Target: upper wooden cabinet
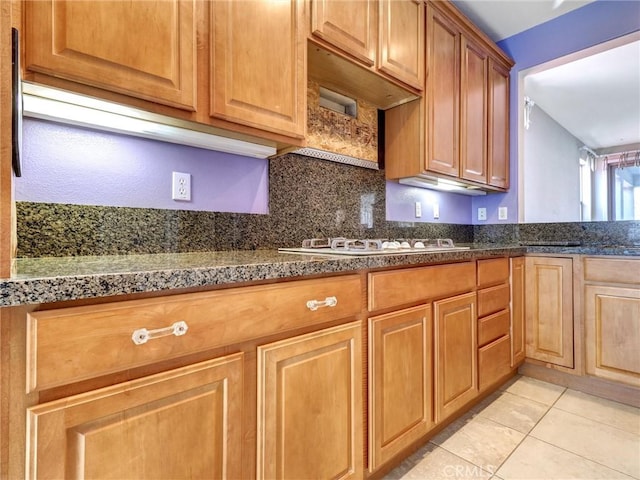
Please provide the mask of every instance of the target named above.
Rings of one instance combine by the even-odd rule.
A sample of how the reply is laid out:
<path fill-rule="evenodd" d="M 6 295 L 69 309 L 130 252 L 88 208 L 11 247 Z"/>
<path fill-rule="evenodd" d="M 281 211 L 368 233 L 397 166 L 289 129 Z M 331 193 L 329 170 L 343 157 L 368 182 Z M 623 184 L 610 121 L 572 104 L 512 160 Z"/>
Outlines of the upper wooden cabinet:
<path fill-rule="evenodd" d="M 417 91 L 421 91 L 424 87 L 424 2 L 414 0 L 310 0 L 309 12 L 310 18 L 310 38 L 314 43 L 328 48 L 332 52 L 351 60 L 374 73 Z M 343 65 L 333 60 L 326 62 L 326 58 L 316 57 L 332 70 L 331 76 L 353 75 Z M 394 93 L 392 88 L 386 88 L 392 91 L 390 95 L 391 102 L 396 101 L 401 94 Z M 387 108 L 384 98 L 376 103 L 379 108 Z M 360 94 L 346 86 L 346 93 Z M 408 98 L 412 95 L 407 92 L 404 96 Z M 342 79 L 336 79 L 337 83 L 342 83 Z M 362 95 L 366 98 L 367 92 L 363 91 Z M 366 85 L 370 80 L 362 82 Z"/>
<path fill-rule="evenodd" d="M 311 0 L 311 34 L 340 49 L 367 65 L 374 65 L 376 56 L 377 27 L 376 25 L 377 13 L 375 0 L 359 0 L 353 1 L 331 0 Z"/>
<path fill-rule="evenodd" d="M 192 111 L 196 110 L 196 52 L 197 38 L 195 12 L 195 2 L 191 0 L 149 1 L 141 2 L 48 0 L 25 2 L 25 66 L 28 71 L 39 72 L 162 104 Z"/>
<path fill-rule="evenodd" d="M 210 112 L 211 116 L 285 135 L 303 138 L 305 131 L 306 107 L 306 43 L 303 25 L 302 5 L 296 1 L 244 1 L 211 1 L 211 11 Z"/>
<path fill-rule="evenodd" d="M 378 16 L 379 20 L 378 41 L 378 70 L 397 79 L 418 90 L 422 90 L 424 86 L 424 31 L 424 3 L 420 0 L 379 0 Z"/>
<path fill-rule="evenodd" d="M 456 179 L 488 191 L 505 191 L 509 186 L 508 132 L 509 128 L 509 72 L 512 62 L 448 2 L 428 2 L 426 9 L 426 68 L 427 72 L 424 95 L 422 99 L 387 110 L 385 121 L 385 154 L 387 179 L 393 179 L 421 176 Z"/>
<path fill-rule="evenodd" d="M 127 104 L 141 109 L 246 135 L 248 140 L 266 139 L 279 145 L 301 145 L 306 121 L 306 46 L 303 5 L 299 1 L 276 2 L 258 0 L 234 1 L 157 0 L 126 2 L 116 0 L 94 1 L 49 0 L 24 2 L 25 79 Z"/>

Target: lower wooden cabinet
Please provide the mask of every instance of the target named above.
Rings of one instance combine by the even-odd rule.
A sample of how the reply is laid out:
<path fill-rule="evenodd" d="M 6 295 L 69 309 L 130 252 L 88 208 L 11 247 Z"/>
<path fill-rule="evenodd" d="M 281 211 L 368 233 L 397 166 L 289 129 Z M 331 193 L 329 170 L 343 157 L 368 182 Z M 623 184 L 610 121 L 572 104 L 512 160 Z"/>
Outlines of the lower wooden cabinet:
<path fill-rule="evenodd" d="M 511 295 L 510 300 L 511 322 L 511 333 L 510 337 L 511 343 L 511 366 L 515 367 L 521 363 L 525 357 L 525 257 L 516 257 L 510 259 L 510 273 Z"/>
<path fill-rule="evenodd" d="M 569 368 L 574 368 L 573 285 L 572 258 L 540 257 L 526 257 L 525 271 L 526 275 L 526 356 L 534 359 Z"/>
<path fill-rule="evenodd" d="M 586 352 L 586 373 L 598 377 L 640 387 L 640 288 L 586 285 L 585 290 L 585 330 Z"/>
<path fill-rule="evenodd" d="M 362 324 L 358 321 L 258 347 L 257 478 L 274 479 L 335 478 L 333 479 L 363 478 L 363 469 L 362 332 Z"/>
<path fill-rule="evenodd" d="M 239 478 L 241 474 L 241 430 L 243 410 L 243 353 L 200 363 L 31 407 L 27 412 L 27 478 L 136 478 L 140 479 L 183 478 Z"/>
<path fill-rule="evenodd" d="M 476 292 L 473 292 L 443 300 L 434 302 L 434 359 L 435 381 L 435 416 L 436 422 L 440 422 L 455 412 L 475 397 L 478 393 Z"/>
<path fill-rule="evenodd" d="M 398 453 L 426 434 L 433 425 L 433 403 L 432 399 L 433 379 L 431 354 L 432 350 L 432 305 L 423 305 L 369 319 L 369 470 L 374 471 Z"/>

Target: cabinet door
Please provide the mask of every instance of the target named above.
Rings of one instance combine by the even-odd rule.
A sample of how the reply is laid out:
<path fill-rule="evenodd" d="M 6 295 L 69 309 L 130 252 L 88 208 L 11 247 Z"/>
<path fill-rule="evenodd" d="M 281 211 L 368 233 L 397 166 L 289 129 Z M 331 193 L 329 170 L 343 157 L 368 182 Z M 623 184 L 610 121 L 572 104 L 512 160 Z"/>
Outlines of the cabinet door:
<path fill-rule="evenodd" d="M 460 33 L 455 25 L 428 5 L 427 10 L 427 79 L 426 84 L 427 122 L 427 170 L 458 177 L 459 173 L 459 98 L 460 76 Z"/>
<path fill-rule="evenodd" d="M 509 189 L 509 127 L 509 70 L 503 67 L 493 60 L 489 58 L 489 116 L 487 158 L 488 166 L 487 181 L 489 185 L 505 189 Z"/>
<path fill-rule="evenodd" d="M 369 417 L 370 471 L 375 470 L 399 452 L 426 434 L 433 424 L 432 390 L 433 386 L 431 353 L 432 349 L 432 314 L 430 305 L 421 306 L 369 319 Z"/>
<path fill-rule="evenodd" d="M 476 396 L 478 391 L 477 350 L 477 328 L 476 293 L 469 293 L 434 303 L 434 335 L 435 353 L 434 357 L 435 379 L 436 422 L 440 422 L 452 414 Z"/>
<path fill-rule="evenodd" d="M 87 1 L 48 0 L 25 2 L 25 67 L 27 71 L 39 72 L 143 99 L 192 111 L 196 104 L 196 32 L 193 0 L 155 0 L 126 2 L 115 0 Z"/>
<path fill-rule="evenodd" d="M 481 183 L 486 183 L 487 178 L 487 73 L 488 57 L 484 51 L 462 36 L 462 50 L 460 104 L 461 110 L 460 153 L 460 177 Z"/>
<path fill-rule="evenodd" d="M 28 449 L 27 478 L 138 478 L 142 479 L 181 478 L 239 478 L 241 474 L 242 380 L 243 357 L 241 353 L 213 360 L 36 406 L 28 409 L 27 420 Z"/>
<path fill-rule="evenodd" d="M 570 368 L 574 367 L 573 342 L 573 327 L 572 260 L 567 258 L 526 257 L 525 269 L 526 277 L 526 356 L 535 359 Z"/>
<path fill-rule="evenodd" d="M 379 0 L 379 30 L 378 53 L 378 69 L 416 89 L 423 90 L 424 86 L 424 60 L 425 42 L 424 33 L 425 23 L 424 2 L 415 0 Z"/>
<path fill-rule="evenodd" d="M 293 137 L 303 138 L 306 120 L 306 40 L 304 36 L 301 1 L 283 1 L 246 0 L 242 1 L 214 1 L 210 3 L 211 13 L 210 116 Z"/>
<path fill-rule="evenodd" d="M 354 57 L 367 66 L 373 66 L 376 58 L 376 51 L 377 13 L 375 0 L 311 0 L 311 34 Z"/>
<path fill-rule="evenodd" d="M 510 303 L 511 317 L 511 366 L 515 367 L 525 359 L 525 345 L 524 341 L 525 337 L 525 264 L 524 257 L 511 258 L 510 270 L 511 282 L 511 299 Z"/>
<path fill-rule="evenodd" d="M 257 478 L 277 479 L 330 478 L 363 478 L 362 373 L 362 326 L 360 321 L 258 347 Z"/>
<path fill-rule="evenodd" d="M 640 289 L 589 285 L 585 287 L 585 335 L 586 343 L 586 372 L 591 375 L 640 387 L 640 307 Z"/>

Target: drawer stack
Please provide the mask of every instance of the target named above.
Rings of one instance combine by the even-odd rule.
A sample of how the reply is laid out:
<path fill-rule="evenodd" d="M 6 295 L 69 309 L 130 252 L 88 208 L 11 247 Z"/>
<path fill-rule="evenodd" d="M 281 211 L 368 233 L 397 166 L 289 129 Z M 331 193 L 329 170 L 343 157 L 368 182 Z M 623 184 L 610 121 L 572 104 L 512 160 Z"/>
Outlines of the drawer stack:
<path fill-rule="evenodd" d="M 510 323 L 511 319 L 509 305 L 510 301 L 509 264 L 508 258 L 477 260 L 477 274 L 478 332 L 478 359 L 479 387 L 480 391 L 484 390 L 502 377 L 511 371 Z"/>

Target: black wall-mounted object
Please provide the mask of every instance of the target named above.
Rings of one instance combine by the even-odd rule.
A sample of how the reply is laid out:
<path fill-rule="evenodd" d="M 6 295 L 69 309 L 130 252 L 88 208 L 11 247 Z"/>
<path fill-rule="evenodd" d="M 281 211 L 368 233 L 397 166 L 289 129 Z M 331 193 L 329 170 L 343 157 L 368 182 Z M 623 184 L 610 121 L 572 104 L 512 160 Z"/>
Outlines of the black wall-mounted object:
<path fill-rule="evenodd" d="M 22 147 L 22 96 L 20 74 L 19 36 L 18 29 L 12 28 L 12 164 L 15 175 L 19 178 L 22 174 L 21 151 Z"/>

